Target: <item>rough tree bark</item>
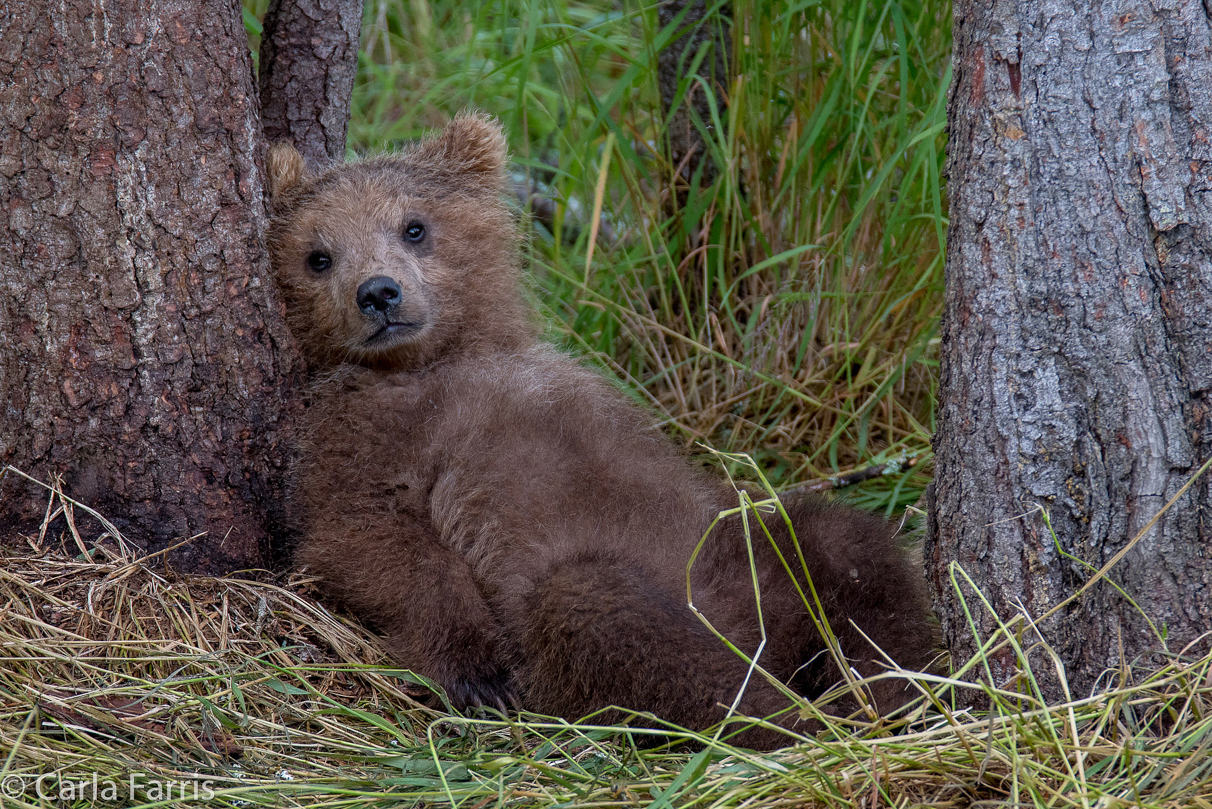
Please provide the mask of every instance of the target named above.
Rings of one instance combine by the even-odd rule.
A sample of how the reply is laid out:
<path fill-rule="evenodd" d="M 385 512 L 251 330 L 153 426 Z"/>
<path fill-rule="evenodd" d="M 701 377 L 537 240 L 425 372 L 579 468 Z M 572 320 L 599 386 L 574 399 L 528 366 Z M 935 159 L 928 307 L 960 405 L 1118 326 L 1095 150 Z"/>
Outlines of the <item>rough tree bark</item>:
<path fill-rule="evenodd" d="M 708 95 L 696 81 L 691 82 L 681 103 L 674 110 L 673 103 L 681 81 L 686 77 L 701 49 L 709 48 L 695 75 L 701 76 L 712 89 L 721 121 L 726 119 L 726 94 L 730 85 L 731 45 L 730 4 L 719 0 L 671 0 L 658 6 L 658 19 L 662 30 L 674 23 L 684 11 L 673 39 L 658 55 L 658 82 L 663 112 L 667 120 L 673 166 L 677 173 L 675 180 L 688 184 L 703 164 L 703 186 L 713 183 L 717 171 L 692 119 L 691 110 L 695 112 L 704 125 L 711 126 L 713 120 Z"/>
<path fill-rule="evenodd" d="M 1212 44 L 1209 6 L 1199 0 L 993 0 L 955 3 L 955 78 L 949 107 L 951 224 L 947 265 L 936 479 L 927 549 L 945 641 L 961 661 L 974 650 L 974 642 L 947 573 L 947 562 L 957 560 L 1005 617 L 1023 609 L 1037 618 L 1072 593 L 1091 575 L 1089 569 L 1059 554 L 1036 506 L 1048 511 L 1062 551 L 1099 568 L 1134 538 L 1212 452 Z M 1212 625 L 1212 527 L 1205 518 L 1212 494 L 1206 477 L 1177 503 L 1110 573 L 1176 651 Z M 1164 646 L 1145 618 L 1103 581 L 1043 625 L 1043 635 L 1064 661 L 1075 696 L 1089 691 L 1105 668 L 1147 657 Z M 1051 663 L 1041 656 L 1032 661 L 1052 697 L 1061 696 Z M 993 623 L 971 598 L 983 637 L 993 633 Z M 1012 677 L 1014 661 L 1008 654 L 997 660 L 997 678 Z"/>
<path fill-rule="evenodd" d="M 207 536 L 173 554 L 180 568 L 215 571 L 265 564 L 268 537 L 277 527 L 298 361 L 274 292 L 261 236 L 265 222 L 256 96 L 239 2 L 201 3 L 173 0 L 26 0 L 4 3 L 0 49 L 0 197 L 8 224 L 0 238 L 0 459 L 40 478 L 62 472 L 72 494 L 104 511 L 150 551 L 206 530 Z M 3 484 L 0 519 L 9 523 L 40 519 L 46 496 L 9 478 Z"/>
<path fill-rule="evenodd" d="M 260 93 L 264 133 L 269 142 L 288 141 L 314 166 L 344 160 L 352 90 L 356 73 L 363 4 L 360 0 L 273 0 L 265 18 L 260 52 L 261 56 Z"/>

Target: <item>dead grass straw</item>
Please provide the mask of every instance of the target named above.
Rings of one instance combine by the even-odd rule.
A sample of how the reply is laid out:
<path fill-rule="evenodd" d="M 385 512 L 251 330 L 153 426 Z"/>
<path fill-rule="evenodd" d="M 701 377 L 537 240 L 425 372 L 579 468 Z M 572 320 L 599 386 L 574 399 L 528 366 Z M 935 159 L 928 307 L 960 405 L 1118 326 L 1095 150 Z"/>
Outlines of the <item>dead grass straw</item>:
<path fill-rule="evenodd" d="M 643 747 L 643 731 L 555 721 L 450 716 L 418 702 L 427 692 L 424 681 L 389 665 L 373 635 L 313 602 L 304 579 L 275 583 L 175 575 L 157 559 L 138 562 L 110 525 L 93 537 L 81 536 L 74 513 L 80 506 L 53 488 L 47 522 L 36 536 L 8 538 L 0 579 L 0 796 L 3 806 L 454 806 L 478 808 L 513 806 L 932 806 L 1019 805 L 1058 807 L 1212 807 L 1212 655 L 1181 649 L 1149 667 L 1127 663 L 1104 679 L 1104 690 L 1056 704 L 1043 704 L 1032 688 L 1032 664 L 1052 665 L 1045 641 L 1015 647 L 1020 673 L 1008 683 L 914 675 L 921 697 L 897 733 L 861 718 L 829 720 L 833 730 L 780 753 L 757 756 L 703 736 L 699 752 Z M 986 638 L 986 650 L 1014 638 Z"/>

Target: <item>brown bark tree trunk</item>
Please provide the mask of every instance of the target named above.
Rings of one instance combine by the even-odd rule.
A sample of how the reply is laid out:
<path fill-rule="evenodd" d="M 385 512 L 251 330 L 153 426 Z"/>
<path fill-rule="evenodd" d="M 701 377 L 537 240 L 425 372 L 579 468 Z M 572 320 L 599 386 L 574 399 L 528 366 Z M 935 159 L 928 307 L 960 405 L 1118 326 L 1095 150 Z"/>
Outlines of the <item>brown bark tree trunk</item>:
<path fill-rule="evenodd" d="M 715 180 L 716 168 L 693 120 L 692 109 L 704 126 L 711 127 L 713 120 L 709 98 L 697 81 L 691 81 L 682 100 L 675 108 L 674 102 L 681 81 L 691 75 L 701 76 L 712 90 L 720 120 L 726 120 L 726 93 L 730 87 L 731 27 L 727 22 L 731 4 L 713 0 L 671 0 L 658 7 L 658 22 L 663 29 L 677 22 L 674 38 L 658 55 L 658 82 L 663 112 L 666 118 L 676 185 L 688 184 L 703 164 L 702 186 L 706 186 Z M 695 74 L 689 74 L 697 56 L 706 47 L 706 53 Z"/>
<path fill-rule="evenodd" d="M 955 7 L 955 77 L 949 109 L 951 222 L 946 280 L 936 478 L 927 549 L 944 636 L 958 663 L 974 651 L 974 641 L 946 566 L 956 560 L 1006 618 L 1023 609 L 1038 618 L 1090 579 L 1090 569 L 1059 553 L 1036 505 L 1047 511 L 1063 552 L 1099 569 L 1138 534 L 1212 452 L 1212 54 L 1210 8 L 1199 0 L 1088 2 L 1081 0 L 957 0 Z M 1104 580 L 1042 625 L 1043 635 L 1063 660 L 1074 696 L 1089 692 L 1102 671 L 1167 647 L 1174 652 L 1212 626 L 1212 527 L 1205 518 L 1212 494 L 1206 477 L 1179 500 L 1109 574 L 1140 607 L 1139 613 Z M 1050 662 L 1040 654 L 1030 660 L 1052 698 L 1062 696 Z M 993 620 L 969 597 L 982 637 L 993 633 Z M 1007 652 L 995 661 L 997 678 L 1010 678 L 1016 661 Z"/>
<path fill-rule="evenodd" d="M 265 18 L 260 53 L 260 83 L 261 115 L 265 136 L 271 142 L 290 142 L 312 165 L 323 165 L 344 160 L 352 90 L 356 73 L 363 5 L 361 0 L 273 0 Z"/>
<path fill-rule="evenodd" d="M 71 494 L 105 511 L 132 539 L 152 551 L 205 530 L 206 536 L 173 554 L 177 567 L 212 571 L 265 565 L 268 539 L 277 530 L 299 359 L 284 324 L 261 238 L 265 223 L 257 101 L 238 0 L 215 3 L 127 0 L 97 4 L 89 0 L 24 0 L 4 3 L 0 47 L 0 198 L 7 220 L 0 248 L 0 460 L 38 477 L 64 473 Z M 10 523 L 40 519 L 46 495 L 9 477 L 3 483 L 0 520 Z"/>

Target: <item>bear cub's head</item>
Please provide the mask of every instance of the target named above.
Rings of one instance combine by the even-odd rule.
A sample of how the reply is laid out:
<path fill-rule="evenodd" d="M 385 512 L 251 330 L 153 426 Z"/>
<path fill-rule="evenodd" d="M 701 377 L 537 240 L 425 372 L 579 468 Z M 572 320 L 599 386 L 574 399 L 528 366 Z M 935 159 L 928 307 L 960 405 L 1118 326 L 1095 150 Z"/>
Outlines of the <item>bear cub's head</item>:
<path fill-rule="evenodd" d="M 521 293 L 516 254 L 516 222 L 504 203 L 506 142 L 498 124 L 481 114 L 465 113 L 456 117 L 445 129 L 398 154 L 332 167 L 312 174 L 295 148 L 281 143 L 271 148 L 267 164 L 274 216 L 267 236 L 276 279 L 286 299 L 289 323 L 311 367 L 320 369 L 348 363 L 386 370 L 416 370 L 454 352 L 513 344 L 533 334 Z"/>

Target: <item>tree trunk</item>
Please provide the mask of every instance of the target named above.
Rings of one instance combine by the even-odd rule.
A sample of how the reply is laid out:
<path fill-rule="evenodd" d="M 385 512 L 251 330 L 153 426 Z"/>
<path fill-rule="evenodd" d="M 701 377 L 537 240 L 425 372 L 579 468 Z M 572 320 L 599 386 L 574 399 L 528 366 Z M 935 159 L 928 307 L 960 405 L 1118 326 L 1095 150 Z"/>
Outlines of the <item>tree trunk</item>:
<path fill-rule="evenodd" d="M 976 646 L 946 566 L 957 561 L 1005 618 L 1023 610 L 1038 618 L 1073 593 L 1092 573 L 1106 563 L 1148 524 L 1212 452 L 1212 53 L 1209 7 L 1198 0 L 1087 2 L 1080 0 L 957 0 L 955 7 L 955 79 L 949 106 L 951 222 L 948 245 L 935 489 L 926 549 L 944 636 L 958 663 Z M 1074 696 L 1089 692 L 1104 669 L 1147 657 L 1165 646 L 1175 652 L 1212 625 L 1212 562 L 1208 561 L 1210 485 L 1206 477 L 1181 498 L 1108 575 L 1140 607 L 1140 612 L 1103 580 L 1042 625 L 1043 636 L 1063 660 Z M 1051 662 L 1040 654 L 1030 661 L 1052 698 L 1062 696 Z M 963 587 L 983 638 L 993 633 L 995 623 Z M 1006 652 L 995 660 L 995 678 L 1009 679 L 1016 661 Z M 1038 509 L 1049 514 L 1061 554 Z"/>
<path fill-rule="evenodd" d="M 9 219 L 0 254 L 0 389 L 0 460 L 40 478 L 62 472 L 72 495 L 105 511 L 131 539 L 152 551 L 204 531 L 206 535 L 173 554 L 176 567 L 212 571 L 265 565 L 268 541 L 281 525 L 281 497 L 299 361 L 272 285 L 261 235 L 266 224 L 258 152 L 261 139 L 247 41 L 237 0 L 217 3 L 123 0 L 98 5 L 90 0 L 25 0 L 5 4 L 0 45 L 0 200 Z M 46 495 L 8 476 L 3 485 L 0 519 L 10 524 L 41 519 Z"/>
<path fill-rule="evenodd" d="M 666 118 L 676 185 L 687 185 L 703 164 L 702 187 L 713 183 L 717 170 L 693 120 L 692 109 L 704 126 L 711 127 L 713 120 L 708 95 L 697 81 L 691 80 L 681 101 L 675 109 L 674 102 L 681 81 L 686 78 L 700 51 L 706 48 L 707 52 L 694 75 L 701 76 L 714 93 L 719 119 L 726 120 L 726 94 L 730 87 L 731 27 L 727 21 L 731 4 L 717 0 L 671 0 L 660 5 L 657 12 L 662 30 L 673 24 L 684 11 L 672 40 L 658 55 L 658 82 L 663 112 Z"/>
<path fill-rule="evenodd" d="M 265 17 L 260 54 L 261 63 L 260 92 L 264 133 L 269 142 L 290 142 L 314 167 L 344 160 L 352 90 L 356 73 L 363 5 L 361 0 L 274 0 Z"/>

